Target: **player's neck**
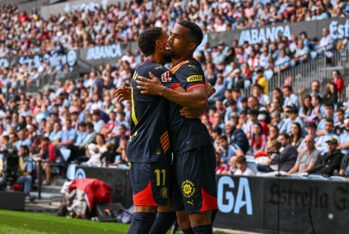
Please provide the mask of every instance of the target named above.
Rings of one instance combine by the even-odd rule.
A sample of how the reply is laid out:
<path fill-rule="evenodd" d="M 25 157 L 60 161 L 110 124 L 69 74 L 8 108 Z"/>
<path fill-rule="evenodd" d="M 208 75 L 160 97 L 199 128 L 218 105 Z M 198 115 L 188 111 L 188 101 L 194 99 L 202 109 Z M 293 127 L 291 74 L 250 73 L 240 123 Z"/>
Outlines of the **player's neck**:
<path fill-rule="evenodd" d="M 164 57 L 157 53 L 155 53 L 147 57 L 147 59 L 153 61 L 155 63 L 157 63 L 163 65 L 165 64 L 165 60 Z"/>
<path fill-rule="evenodd" d="M 175 66 L 181 62 L 189 59 L 193 58 L 193 54 L 187 54 L 178 58 L 172 58 L 172 66 Z"/>

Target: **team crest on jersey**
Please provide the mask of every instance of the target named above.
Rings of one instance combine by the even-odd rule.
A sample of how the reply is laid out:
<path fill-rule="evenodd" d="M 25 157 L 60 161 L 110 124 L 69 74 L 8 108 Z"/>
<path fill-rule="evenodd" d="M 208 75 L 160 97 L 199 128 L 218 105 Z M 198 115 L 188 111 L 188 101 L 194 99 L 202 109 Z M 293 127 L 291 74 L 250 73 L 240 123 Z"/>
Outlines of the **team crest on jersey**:
<path fill-rule="evenodd" d="M 161 75 L 161 81 L 164 82 L 170 82 L 171 80 L 171 76 L 169 71 L 167 71 Z"/>
<path fill-rule="evenodd" d="M 185 197 L 189 198 L 194 194 L 195 190 L 194 184 L 190 181 L 189 180 L 185 180 L 182 184 L 182 192 Z"/>
<path fill-rule="evenodd" d="M 160 191 L 160 194 L 161 198 L 166 199 L 168 198 L 168 189 L 166 187 L 162 187 Z"/>

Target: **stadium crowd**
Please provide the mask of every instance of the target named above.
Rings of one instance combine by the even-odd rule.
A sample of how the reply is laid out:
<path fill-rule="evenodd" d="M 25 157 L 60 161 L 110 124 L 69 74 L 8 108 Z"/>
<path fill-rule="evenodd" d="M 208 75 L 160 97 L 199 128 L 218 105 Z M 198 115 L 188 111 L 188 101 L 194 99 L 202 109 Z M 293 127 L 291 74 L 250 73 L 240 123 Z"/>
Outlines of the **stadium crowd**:
<path fill-rule="evenodd" d="M 15 55 L 24 56 L 47 52 L 54 53 L 62 53 L 65 49 L 84 48 L 99 45 L 107 45 L 119 42 L 137 41 L 139 34 L 147 27 L 152 25 L 164 28 L 166 31 L 174 25 L 176 21 L 185 20 L 190 20 L 200 25 L 205 33 L 227 31 L 249 27 L 259 27 L 284 22 L 296 22 L 325 19 L 332 17 L 344 17 L 348 15 L 349 5 L 345 0 L 321 0 L 317 1 L 309 0 L 272 0 L 250 1 L 215 1 L 211 0 L 199 1 L 192 0 L 188 1 L 182 0 L 169 1 L 145 0 L 140 7 L 135 1 L 127 1 L 123 3 L 111 4 L 105 7 L 64 13 L 50 16 L 46 21 L 35 11 L 28 13 L 18 10 L 16 6 L 7 5 L 0 8 L 0 57 Z"/>
<path fill-rule="evenodd" d="M 344 82 L 339 71 L 334 71 L 325 93 L 320 93 L 320 81 L 313 81 L 309 95 L 303 89 L 294 90 L 289 86 L 275 88 L 268 97 L 268 83 L 273 74 L 321 55 L 331 58 L 332 52 L 347 43 L 345 38 L 338 41 L 338 48 L 325 27 L 320 40 L 310 39 L 305 32 L 290 38 L 278 37 L 276 42 L 267 41 L 261 44 L 251 45 L 247 43 L 240 45 L 234 40 L 231 45 L 221 44 L 211 49 L 207 43 L 196 54 L 196 59 L 202 63 L 207 80 L 217 91 L 210 97 L 208 110 L 201 118 L 208 129 L 215 145 L 217 160 L 217 174 L 272 175 L 281 171 L 285 174 L 302 173 L 317 173 L 329 176 L 334 175 L 349 176 L 349 102 L 338 102 L 344 91 Z M 98 69 L 82 76 L 79 80 L 57 81 L 57 86 L 32 95 L 25 92 L 24 86 L 42 74 L 56 74 L 62 78 L 69 73 L 69 68 L 64 63 L 52 68 L 48 61 L 43 61 L 38 68 L 25 64 L 0 69 L 0 137 L 0 162 L 8 168 L 2 172 L 3 176 L 9 176 L 7 159 L 13 154 L 20 155 L 19 165 L 21 176 L 15 176 L 13 182 L 24 184 L 26 195 L 40 172 L 45 171 L 45 185 L 52 182 L 52 172 L 67 167 L 71 161 L 89 166 L 102 166 L 127 167 L 127 157 L 125 150 L 128 141 L 131 104 L 128 100 L 121 104 L 114 101 L 113 89 L 127 86 L 135 68 L 145 58 L 139 53 L 133 54 L 127 53 L 114 64 L 100 65 Z M 134 40 L 148 24 L 168 28 L 178 19 L 189 19 L 200 24 L 205 32 L 212 32 L 291 21 L 313 20 L 346 15 L 348 4 L 343 1 L 267 1 L 242 2 L 206 1 L 196 5 L 194 0 L 185 6 L 182 1 L 163 1 L 157 5 L 146 3 L 139 9 L 135 3 L 129 2 L 125 5 L 112 5 L 105 9 L 98 9 L 94 12 L 76 12 L 53 16 L 47 22 L 38 15 L 18 12 L 15 7 L 0 8 L 0 56 L 27 55 L 50 51 L 57 53 L 67 48 L 87 47 Z M 242 90 L 251 86 L 252 96 L 244 96 Z M 257 168 L 246 167 L 252 160 Z M 0 179 L 0 189 L 5 186 L 4 180 Z M 149 17 L 149 12 L 157 12 Z"/>
<path fill-rule="evenodd" d="M 259 1 L 213 1 L 207 0 L 202 2 L 179 0 L 175 1 L 146 1 L 139 7 L 136 2 L 128 1 L 123 3 L 111 4 L 106 7 L 70 12 L 50 16 L 46 21 L 36 12 L 28 13 L 18 10 L 16 6 L 7 5 L 0 8 L 0 57 L 23 56 L 30 56 L 38 54 L 45 54 L 58 55 L 72 49 L 93 47 L 137 40 L 140 33 L 147 27 L 152 25 L 162 27 L 167 31 L 179 20 L 187 19 L 198 23 L 205 33 L 226 31 L 251 27 L 259 27 L 284 22 L 296 22 L 325 19 L 332 17 L 344 17 L 348 14 L 349 6 L 345 1 L 273 1 L 269 0 Z M 245 87 L 250 84 L 251 75 L 259 68 L 265 69 L 265 74 L 269 80 L 275 72 L 282 71 L 314 58 L 321 52 L 335 46 L 333 41 L 322 41 L 316 38 L 308 38 L 307 33 L 303 32 L 299 35 L 292 35 L 291 38 L 279 37 L 274 43 L 269 40 L 264 43 L 251 46 L 246 42 L 241 46 L 235 41 L 230 45 L 222 44 L 209 49 L 209 45 L 206 40 L 200 50 L 205 49 L 205 53 L 201 52 L 198 57 L 202 63 L 207 59 L 208 66 L 229 62 L 233 56 L 237 58 L 240 71 L 238 75 L 246 76 Z M 0 86 L 5 86 L 10 83 L 17 87 L 26 85 L 30 82 L 45 74 L 53 74 L 62 77 L 69 71 L 69 66 L 61 62 L 51 65 L 47 59 L 36 63 L 16 64 L 9 67 L 0 69 Z"/>

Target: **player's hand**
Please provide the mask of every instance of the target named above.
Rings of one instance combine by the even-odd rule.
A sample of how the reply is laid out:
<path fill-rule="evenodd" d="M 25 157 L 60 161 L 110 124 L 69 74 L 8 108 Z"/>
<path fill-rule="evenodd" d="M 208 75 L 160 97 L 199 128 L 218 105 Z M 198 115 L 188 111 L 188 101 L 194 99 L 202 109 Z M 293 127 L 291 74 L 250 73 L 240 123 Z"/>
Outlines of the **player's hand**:
<path fill-rule="evenodd" d="M 159 95 L 161 96 L 164 91 L 164 87 L 158 78 L 150 72 L 149 73 L 150 79 L 147 78 L 142 76 L 138 76 L 137 79 L 136 84 L 137 82 L 137 88 L 141 90 L 141 94 Z"/>
<path fill-rule="evenodd" d="M 181 116 L 182 116 L 188 119 L 199 119 L 203 113 L 202 111 L 197 111 L 199 110 L 192 109 L 185 107 L 183 107 L 180 111 Z"/>
<path fill-rule="evenodd" d="M 131 100 L 131 88 L 127 87 L 123 87 L 121 88 L 115 89 L 114 94 L 114 98 L 116 98 L 117 102 L 121 103 L 122 102 L 126 100 Z"/>
<path fill-rule="evenodd" d="M 216 89 L 210 84 L 208 82 L 206 87 L 207 89 L 208 98 L 212 96 L 216 91 Z"/>

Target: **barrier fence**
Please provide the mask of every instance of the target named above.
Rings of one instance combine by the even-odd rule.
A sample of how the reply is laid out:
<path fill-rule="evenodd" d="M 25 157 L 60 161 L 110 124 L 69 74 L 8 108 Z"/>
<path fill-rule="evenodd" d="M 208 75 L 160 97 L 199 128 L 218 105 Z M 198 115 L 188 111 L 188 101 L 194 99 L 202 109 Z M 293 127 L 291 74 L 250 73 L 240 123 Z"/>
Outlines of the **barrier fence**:
<path fill-rule="evenodd" d="M 283 178 L 249 177 L 227 176 L 217 176 L 218 206 L 219 210 L 213 227 L 237 230 L 256 231 L 266 233 L 299 233 L 338 234 L 346 233 L 349 227 L 347 220 L 349 213 L 349 189 L 348 182 L 312 180 Z M 96 178 L 105 182 L 111 186 L 113 190 L 113 202 L 121 202 L 126 209 L 132 205 L 132 193 L 128 170 L 112 168 L 98 168 L 78 166 L 75 173 L 75 178 Z"/>
<path fill-rule="evenodd" d="M 300 88 L 304 88 L 306 92 L 311 90 L 310 89 L 312 81 L 317 80 L 320 82 L 320 90 L 323 94 L 326 90 L 327 83 L 331 81 L 332 77 L 331 75 L 332 71 L 336 70 L 340 71 L 343 77 L 349 75 L 349 49 L 347 48 L 337 51 L 333 51 L 333 56 L 329 59 L 322 55 L 304 63 L 300 64 L 283 71 L 274 72 L 271 78 L 268 82 L 268 91 L 270 95 L 275 88 L 281 88 L 285 85 L 292 85 L 293 91 L 296 92 Z M 252 93 L 252 87 L 247 87 L 242 91 L 245 96 L 250 96 Z M 338 97 L 339 101 L 349 97 L 349 93 L 343 92 L 342 96 Z M 349 83 L 349 79 L 344 79 L 344 87 L 347 87 Z"/>

